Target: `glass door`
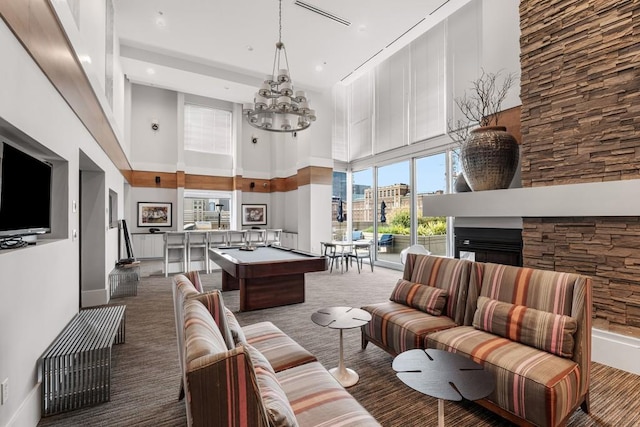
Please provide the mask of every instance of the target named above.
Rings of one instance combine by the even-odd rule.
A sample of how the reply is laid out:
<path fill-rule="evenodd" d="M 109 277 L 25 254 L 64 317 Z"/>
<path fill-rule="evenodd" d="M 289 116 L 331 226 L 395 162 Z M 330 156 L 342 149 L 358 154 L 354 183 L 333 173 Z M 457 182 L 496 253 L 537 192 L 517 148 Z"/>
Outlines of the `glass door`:
<path fill-rule="evenodd" d="M 351 173 L 352 179 L 350 188 L 351 194 L 351 205 L 346 208 L 351 215 L 352 233 L 357 235 L 358 239 L 373 240 L 374 236 L 373 221 L 374 214 L 373 209 L 372 193 L 373 171 L 369 168 Z"/>
<path fill-rule="evenodd" d="M 429 201 L 431 196 L 448 192 L 447 179 L 447 161 L 445 152 L 433 155 L 416 159 L 416 185 L 417 189 L 416 200 L 417 234 L 416 243 L 422 245 L 434 255 L 447 256 L 447 225 L 448 221 L 447 217 L 429 217 L 423 215 L 424 207 Z"/>
<path fill-rule="evenodd" d="M 407 160 L 388 165 L 377 167 L 377 188 L 375 196 L 371 199 L 375 207 L 376 237 L 377 257 L 378 261 L 401 264 L 400 252 L 411 245 L 412 212 L 411 203 L 411 162 Z"/>

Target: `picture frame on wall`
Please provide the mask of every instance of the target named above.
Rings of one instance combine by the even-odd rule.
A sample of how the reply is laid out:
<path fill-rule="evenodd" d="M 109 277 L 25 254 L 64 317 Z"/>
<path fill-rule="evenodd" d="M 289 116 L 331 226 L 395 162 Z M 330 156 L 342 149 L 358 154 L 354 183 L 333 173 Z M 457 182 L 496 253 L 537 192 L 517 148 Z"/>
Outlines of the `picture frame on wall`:
<path fill-rule="evenodd" d="M 242 212 L 241 210 L 242 218 L 242 226 L 257 225 L 267 225 L 267 204 L 242 204 Z"/>
<path fill-rule="evenodd" d="M 158 202 L 138 202 L 138 227 L 172 227 L 172 203 Z"/>

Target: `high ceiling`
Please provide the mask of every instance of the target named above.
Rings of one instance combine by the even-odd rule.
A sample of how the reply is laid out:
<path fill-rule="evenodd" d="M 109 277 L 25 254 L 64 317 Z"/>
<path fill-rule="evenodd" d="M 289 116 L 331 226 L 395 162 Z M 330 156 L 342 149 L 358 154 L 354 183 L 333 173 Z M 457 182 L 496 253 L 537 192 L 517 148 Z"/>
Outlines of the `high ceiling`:
<path fill-rule="evenodd" d="M 273 69 L 275 44 L 278 40 L 278 20 L 279 6 L 277 0 L 114 0 L 116 31 L 120 38 L 121 55 L 124 72 L 132 82 L 239 102 L 250 102 L 258 85 Z M 346 82 L 390 55 L 471 0 L 404 0 L 397 2 L 380 0 L 282 0 L 282 40 L 286 47 L 292 80 L 297 89 L 321 91 L 341 81 Z M 323 12 L 334 17 L 323 16 Z M 335 20 L 346 20 L 346 24 Z"/>

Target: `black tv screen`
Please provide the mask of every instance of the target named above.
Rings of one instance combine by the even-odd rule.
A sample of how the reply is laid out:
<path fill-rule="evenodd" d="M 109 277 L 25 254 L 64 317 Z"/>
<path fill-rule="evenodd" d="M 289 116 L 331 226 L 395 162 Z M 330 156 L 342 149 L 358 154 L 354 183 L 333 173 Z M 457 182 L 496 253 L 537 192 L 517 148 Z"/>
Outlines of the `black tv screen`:
<path fill-rule="evenodd" d="M 0 237 L 36 234 L 50 232 L 51 222 L 51 190 L 52 166 L 6 143 L 0 143 Z"/>

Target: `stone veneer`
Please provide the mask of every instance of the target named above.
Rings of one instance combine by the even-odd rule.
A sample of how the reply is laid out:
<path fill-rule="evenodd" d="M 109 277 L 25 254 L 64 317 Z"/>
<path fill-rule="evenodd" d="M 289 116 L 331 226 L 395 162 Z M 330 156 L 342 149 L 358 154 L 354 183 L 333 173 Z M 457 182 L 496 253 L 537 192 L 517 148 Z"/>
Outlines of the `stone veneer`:
<path fill-rule="evenodd" d="M 640 178 L 640 12 L 640 1 L 574 0 L 520 1 L 521 36 L 522 162 L 522 187 L 543 186 Z M 574 218 L 523 218 L 524 265 L 528 266 L 587 274 L 594 279 L 594 301 L 595 325 L 600 321 L 624 327 L 640 327 L 640 221 L 638 217 L 578 217 Z"/>
<path fill-rule="evenodd" d="M 590 276 L 593 280 L 594 313 L 596 317 L 615 324 L 640 327 L 640 217 L 575 217 L 573 218 L 550 218 L 526 219 L 523 228 L 523 255 L 527 266 L 551 270 L 573 272 Z"/>

